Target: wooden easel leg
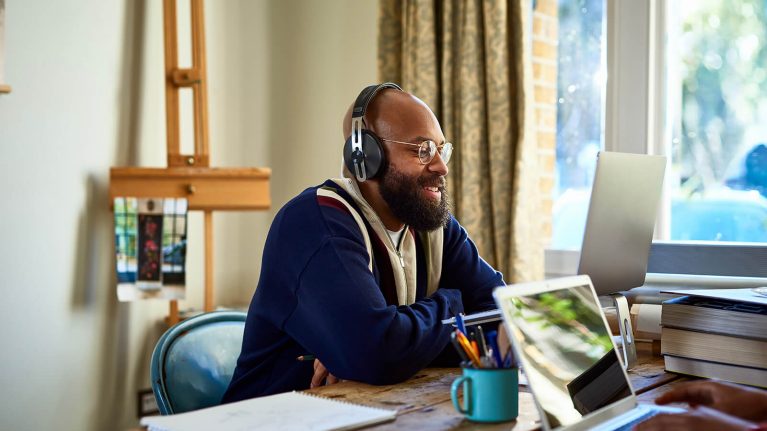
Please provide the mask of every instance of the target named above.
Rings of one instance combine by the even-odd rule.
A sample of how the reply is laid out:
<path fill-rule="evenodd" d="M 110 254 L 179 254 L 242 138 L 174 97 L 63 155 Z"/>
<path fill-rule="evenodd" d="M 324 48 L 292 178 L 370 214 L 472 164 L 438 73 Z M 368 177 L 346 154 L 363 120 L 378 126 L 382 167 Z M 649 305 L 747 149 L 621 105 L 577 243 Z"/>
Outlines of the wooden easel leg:
<path fill-rule="evenodd" d="M 168 326 L 172 326 L 176 324 L 180 321 L 179 315 L 178 300 L 170 300 L 170 309 L 168 319 L 168 323 L 167 321 Z"/>
<path fill-rule="evenodd" d="M 213 285 L 213 218 L 213 214 L 211 210 L 205 210 L 204 213 L 205 249 L 205 275 L 204 298 L 204 312 L 212 312 L 214 308 Z"/>

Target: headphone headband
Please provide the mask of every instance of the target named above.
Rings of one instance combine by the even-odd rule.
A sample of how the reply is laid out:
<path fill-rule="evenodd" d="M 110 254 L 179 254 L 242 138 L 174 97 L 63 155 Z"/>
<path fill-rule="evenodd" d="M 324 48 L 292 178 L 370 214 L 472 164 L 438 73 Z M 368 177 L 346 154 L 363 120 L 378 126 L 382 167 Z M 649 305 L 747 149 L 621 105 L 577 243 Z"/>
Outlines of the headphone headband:
<path fill-rule="evenodd" d="M 368 105 L 379 91 L 388 88 L 396 89 L 402 91 L 403 91 L 401 87 L 394 83 L 387 82 L 381 84 L 369 86 L 362 90 L 356 99 L 352 114 L 352 119 L 359 117 L 363 117 L 366 111 Z"/>
<path fill-rule="evenodd" d="M 355 175 L 360 182 L 365 181 L 368 177 L 366 165 L 363 161 L 365 154 L 363 150 L 363 118 L 369 104 L 378 92 L 384 89 L 389 88 L 396 89 L 402 91 L 401 87 L 394 83 L 388 82 L 380 84 L 368 86 L 360 92 L 356 100 L 352 111 L 350 143 L 352 154 L 356 154 L 355 159 L 359 160 L 352 163 Z M 370 177 L 374 176 L 377 171 L 376 167 L 375 172 L 371 173 Z"/>
<path fill-rule="evenodd" d="M 402 91 L 400 86 L 392 82 L 384 82 L 383 84 L 373 85 L 364 88 L 354 102 L 354 107 L 352 111 L 352 132 L 344 145 L 344 162 L 349 170 L 354 174 L 361 183 L 369 178 L 375 177 L 385 160 L 386 156 L 380 142 L 373 132 L 364 128 L 363 118 L 370 103 L 379 91 L 387 88 L 391 88 Z"/>

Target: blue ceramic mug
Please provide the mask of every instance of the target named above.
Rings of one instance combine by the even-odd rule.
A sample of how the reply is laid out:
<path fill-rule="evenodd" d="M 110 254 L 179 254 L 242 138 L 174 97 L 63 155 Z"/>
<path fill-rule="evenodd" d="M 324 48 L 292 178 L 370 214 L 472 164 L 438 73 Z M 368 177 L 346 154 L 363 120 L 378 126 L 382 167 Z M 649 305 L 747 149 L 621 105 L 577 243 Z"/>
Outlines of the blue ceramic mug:
<path fill-rule="evenodd" d="M 518 368 L 483 368 L 479 369 L 471 368 L 463 368 L 463 375 L 453 381 L 451 389 L 451 396 L 453 404 L 456 410 L 467 417 L 470 421 L 481 422 L 500 422 L 514 420 L 518 415 Z M 463 385 L 463 403 L 459 403 L 458 390 Z"/>

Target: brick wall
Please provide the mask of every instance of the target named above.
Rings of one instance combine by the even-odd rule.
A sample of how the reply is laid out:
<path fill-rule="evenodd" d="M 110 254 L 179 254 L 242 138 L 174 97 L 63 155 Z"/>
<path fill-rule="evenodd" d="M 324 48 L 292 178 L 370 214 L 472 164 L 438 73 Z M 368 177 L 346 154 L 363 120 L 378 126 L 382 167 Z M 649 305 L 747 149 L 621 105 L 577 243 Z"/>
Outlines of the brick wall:
<path fill-rule="evenodd" d="M 554 180 L 556 157 L 557 79 L 558 12 L 557 0 L 537 0 L 533 14 L 533 47 L 532 51 L 533 59 L 534 103 L 538 149 L 539 164 L 542 170 L 539 186 L 540 193 L 543 198 L 542 215 L 544 219 L 544 234 L 547 239 L 551 237 L 552 192 L 554 185 Z"/>

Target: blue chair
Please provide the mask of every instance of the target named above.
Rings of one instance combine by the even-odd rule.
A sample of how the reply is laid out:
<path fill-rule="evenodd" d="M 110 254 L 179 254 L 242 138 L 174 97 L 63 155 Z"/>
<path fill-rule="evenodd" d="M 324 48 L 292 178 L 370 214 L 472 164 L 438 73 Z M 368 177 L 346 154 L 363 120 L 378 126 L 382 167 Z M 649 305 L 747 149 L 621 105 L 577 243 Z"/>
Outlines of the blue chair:
<path fill-rule="evenodd" d="M 241 348 L 246 317 L 246 313 L 233 311 L 220 311 L 202 314 L 178 323 L 166 331 L 158 341 L 152 354 L 150 369 L 153 391 L 161 414 L 166 415 L 195 410 L 220 404 L 221 399 L 231 380 Z"/>

